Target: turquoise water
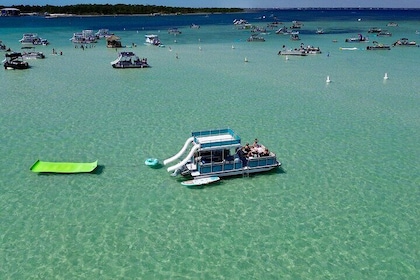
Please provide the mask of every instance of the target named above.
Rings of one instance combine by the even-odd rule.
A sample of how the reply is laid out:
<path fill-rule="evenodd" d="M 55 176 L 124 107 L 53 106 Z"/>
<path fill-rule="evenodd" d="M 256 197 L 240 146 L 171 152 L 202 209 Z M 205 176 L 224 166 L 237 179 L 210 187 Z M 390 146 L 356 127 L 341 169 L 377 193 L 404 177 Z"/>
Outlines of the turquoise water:
<path fill-rule="evenodd" d="M 419 41 L 420 20 L 406 20 L 403 14 L 398 18 L 371 20 L 305 19 L 300 42 L 293 42 L 271 30 L 264 43 L 247 43 L 249 31 L 236 29 L 230 22 L 239 15 L 226 15 L 212 22 L 211 14 L 198 31 L 179 24 L 182 34 L 176 37 L 166 33 L 167 26 L 192 21 L 188 16 L 165 18 L 166 25 L 158 26 L 155 18 L 141 17 L 126 26 L 116 24 L 117 18 L 100 18 L 100 28 L 108 28 L 108 22 L 125 45 L 138 44 L 131 50 L 141 57 L 147 57 L 152 69 L 114 70 L 109 63 L 117 57 L 116 51 L 105 47 L 104 41 L 84 50 L 74 48 L 68 40 L 74 32 L 93 27 L 91 18 L 58 21 L 26 18 L 1 19 L 0 39 L 14 50 L 20 50 L 19 40 L 24 32 L 35 32 L 52 42 L 49 46 L 35 48 L 48 56 L 43 60 L 30 60 L 31 69 L 23 71 L 1 71 L 0 112 L 1 118 L 0 191 L 0 272 L 5 279 L 383 279 L 417 279 L 420 275 L 419 251 L 420 183 L 420 119 L 419 78 L 420 48 L 394 48 L 390 51 L 364 51 L 366 44 L 346 44 L 343 40 L 361 32 L 375 39 L 367 30 L 374 26 L 390 29 L 394 36 L 377 40 L 389 44 L 402 37 Z M 181 178 L 172 178 L 165 168 L 152 169 L 143 164 L 146 159 L 153 156 L 162 160 L 177 153 L 192 131 L 227 127 L 234 129 L 246 143 L 256 138 L 277 154 L 284 168 L 265 174 L 228 179 L 201 189 L 189 189 L 180 184 Z M 100 169 L 96 174 L 62 175 L 37 175 L 28 170 L 37 159 L 49 161 L 99 161 Z M 324 54 L 305 57 L 283 57 L 276 55 L 283 45 L 297 47 L 302 42 L 320 47 Z M 157 48 L 142 45 L 146 33 L 158 33 L 166 48 Z M 398 21 L 399 27 L 391 29 L 384 26 L 390 21 Z M 316 27 L 323 27 L 328 34 L 314 35 Z M 358 46 L 358 51 L 343 51 L 340 47 Z M 253 23 L 263 26 L 254 15 L 247 15 Z M 52 47 L 64 55 L 52 55 Z M 333 80 L 329 85 L 325 82 L 327 75 Z M 387 72 L 389 80 L 382 79 Z"/>

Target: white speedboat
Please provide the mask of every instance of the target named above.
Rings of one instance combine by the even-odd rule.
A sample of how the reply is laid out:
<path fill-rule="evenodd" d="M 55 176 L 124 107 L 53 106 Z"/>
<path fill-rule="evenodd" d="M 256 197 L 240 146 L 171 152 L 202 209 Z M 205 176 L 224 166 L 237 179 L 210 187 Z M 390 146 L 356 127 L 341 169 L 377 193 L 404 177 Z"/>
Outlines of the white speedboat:
<path fill-rule="evenodd" d="M 97 38 L 93 32 L 93 30 L 83 30 L 82 32 L 78 32 L 73 34 L 72 38 L 69 39 L 74 43 L 79 44 L 86 44 L 95 43 L 97 42 Z"/>
<path fill-rule="evenodd" d="M 22 57 L 25 59 L 43 59 L 45 58 L 45 54 L 44 56 L 43 52 L 34 51 L 30 51 L 28 52 L 24 52 L 22 53 Z"/>
<path fill-rule="evenodd" d="M 307 53 L 305 51 L 298 49 L 284 49 L 280 51 L 279 50 L 278 55 L 284 55 L 289 56 L 287 55 L 294 56 L 307 56 Z"/>
<path fill-rule="evenodd" d="M 391 37 L 392 35 L 392 33 L 387 31 L 388 30 L 384 30 L 378 33 L 377 34 L 376 36 Z"/>
<path fill-rule="evenodd" d="M 125 69 L 130 68 L 146 68 L 150 67 L 148 63 L 147 62 L 147 58 L 143 58 L 141 59 L 136 55 L 132 52 L 120 52 L 118 57 L 115 61 L 111 62 L 112 67 L 115 68 Z"/>
<path fill-rule="evenodd" d="M 113 33 L 111 33 L 110 34 L 109 29 L 99 29 L 95 34 L 96 37 L 100 39 L 101 38 L 107 38 L 113 35 Z"/>
<path fill-rule="evenodd" d="M 393 43 L 392 46 L 417 46 L 416 42 L 415 41 L 411 41 L 407 38 L 401 38 L 401 39 Z"/>
<path fill-rule="evenodd" d="M 247 41 L 250 42 L 265 42 L 265 41 L 264 37 L 253 34 L 253 35 L 248 38 Z"/>
<path fill-rule="evenodd" d="M 22 44 L 33 45 L 47 45 L 49 44 L 48 40 L 41 38 L 35 33 L 24 33 L 22 39 L 21 39 L 18 41 Z"/>
<path fill-rule="evenodd" d="M 145 35 L 145 43 L 146 45 L 150 45 L 162 47 L 164 46 L 161 42 L 158 36 L 159 35 L 149 34 L 147 35 Z"/>
<path fill-rule="evenodd" d="M 172 28 L 168 29 L 168 34 L 178 35 L 183 33 L 177 28 Z"/>

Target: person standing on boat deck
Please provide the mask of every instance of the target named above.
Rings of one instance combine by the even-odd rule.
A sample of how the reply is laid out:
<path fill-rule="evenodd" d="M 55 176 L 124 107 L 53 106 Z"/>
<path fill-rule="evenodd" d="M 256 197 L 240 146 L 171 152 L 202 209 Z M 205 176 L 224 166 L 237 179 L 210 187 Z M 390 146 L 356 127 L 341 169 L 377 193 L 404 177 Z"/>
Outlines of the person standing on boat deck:
<path fill-rule="evenodd" d="M 251 149 L 249 145 L 249 143 L 245 143 L 247 144 L 243 147 L 244 152 L 247 154 L 251 151 Z"/>

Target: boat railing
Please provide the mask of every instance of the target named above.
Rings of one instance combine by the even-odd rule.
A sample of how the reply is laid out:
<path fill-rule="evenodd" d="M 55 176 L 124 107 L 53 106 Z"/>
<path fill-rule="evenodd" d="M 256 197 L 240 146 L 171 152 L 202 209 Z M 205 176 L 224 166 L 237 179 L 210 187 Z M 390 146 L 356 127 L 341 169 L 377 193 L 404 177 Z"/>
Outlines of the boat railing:
<path fill-rule="evenodd" d="M 207 163 L 199 162 L 197 166 L 200 173 L 203 174 L 228 171 L 240 169 L 247 166 L 250 168 L 255 168 L 269 166 L 274 166 L 279 165 L 275 154 L 271 154 L 273 155 L 262 157 L 256 157 L 247 159 L 243 161 L 238 158 L 234 160 L 229 161 L 213 162 Z"/>
<path fill-rule="evenodd" d="M 216 172 L 230 171 L 236 169 L 242 169 L 244 165 L 243 166 L 243 162 L 239 160 L 234 160 L 236 161 L 213 162 L 209 163 L 199 163 L 198 165 L 198 169 L 201 174 L 204 174 Z"/>
<path fill-rule="evenodd" d="M 206 143 L 201 143 L 201 149 L 215 147 L 219 146 L 236 145 L 240 145 L 241 140 L 239 136 L 232 129 L 228 128 L 227 129 L 223 129 L 209 130 L 204 131 L 192 132 L 192 136 L 194 137 L 194 142 L 197 143 L 199 142 L 197 138 L 200 137 L 205 137 L 221 135 L 230 135 L 232 138 L 232 140 L 220 140 L 218 139 L 206 141 Z"/>
<path fill-rule="evenodd" d="M 248 162 L 248 166 L 251 168 L 255 167 L 268 166 L 274 165 L 277 164 L 276 156 L 275 155 L 271 155 L 269 156 L 257 157 L 249 158 Z"/>

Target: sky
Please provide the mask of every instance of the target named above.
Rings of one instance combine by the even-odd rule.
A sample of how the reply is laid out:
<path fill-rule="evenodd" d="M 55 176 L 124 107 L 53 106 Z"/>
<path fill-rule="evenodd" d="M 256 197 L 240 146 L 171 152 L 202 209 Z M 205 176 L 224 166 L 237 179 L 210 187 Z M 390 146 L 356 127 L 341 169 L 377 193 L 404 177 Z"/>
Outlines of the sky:
<path fill-rule="evenodd" d="M 343 7 L 356 7 L 367 8 L 371 7 L 378 8 L 420 8 L 420 0 L 1 0 L 0 5 L 8 6 L 15 5 L 52 5 L 59 6 L 79 4 L 132 4 L 153 5 L 157 5 L 179 7 L 219 7 L 258 8 L 294 8 L 317 7 L 325 8 L 330 7 L 338 8 Z"/>

